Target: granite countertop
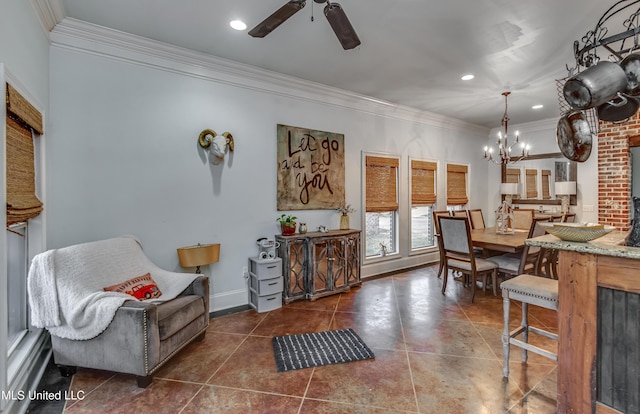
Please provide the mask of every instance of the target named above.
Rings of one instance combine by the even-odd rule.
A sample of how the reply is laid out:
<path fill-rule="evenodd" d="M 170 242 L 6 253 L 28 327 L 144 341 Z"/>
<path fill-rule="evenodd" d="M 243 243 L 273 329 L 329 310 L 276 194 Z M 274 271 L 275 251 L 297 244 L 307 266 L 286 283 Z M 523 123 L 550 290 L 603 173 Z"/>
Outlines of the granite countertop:
<path fill-rule="evenodd" d="M 620 231 L 612 231 L 612 232 L 600 238 L 587 242 L 578 242 L 564 241 L 555 236 L 549 234 L 524 241 L 527 245 L 548 248 L 594 254 L 628 258 L 633 259 L 640 259 L 640 248 L 636 247 L 629 247 L 624 245 L 624 239 L 628 233 Z"/>

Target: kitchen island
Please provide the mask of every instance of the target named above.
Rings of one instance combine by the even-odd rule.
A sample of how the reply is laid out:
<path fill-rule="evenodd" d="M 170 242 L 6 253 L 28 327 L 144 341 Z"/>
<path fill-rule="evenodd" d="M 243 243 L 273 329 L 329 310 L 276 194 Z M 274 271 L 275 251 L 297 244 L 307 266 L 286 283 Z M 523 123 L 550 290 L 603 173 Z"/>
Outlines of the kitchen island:
<path fill-rule="evenodd" d="M 527 240 L 528 245 L 559 250 L 558 261 L 558 352 L 557 403 L 558 413 L 640 413 L 640 248 L 627 247 L 623 245 L 626 232 L 615 231 L 593 241 L 584 243 L 563 241 L 552 235 L 547 235 Z"/>

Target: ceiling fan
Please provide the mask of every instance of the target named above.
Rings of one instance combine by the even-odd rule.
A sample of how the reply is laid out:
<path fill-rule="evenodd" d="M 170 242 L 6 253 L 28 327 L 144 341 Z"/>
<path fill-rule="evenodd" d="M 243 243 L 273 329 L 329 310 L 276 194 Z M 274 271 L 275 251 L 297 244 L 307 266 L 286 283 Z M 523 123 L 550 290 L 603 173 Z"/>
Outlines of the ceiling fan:
<path fill-rule="evenodd" d="M 313 0 L 318 4 L 327 3 L 324 9 L 324 14 L 336 35 L 342 46 L 346 50 L 352 49 L 361 44 L 360 40 L 357 35 L 340 4 L 326 0 Z M 265 37 L 306 5 L 306 0 L 291 0 L 284 5 L 248 32 L 251 37 Z"/>

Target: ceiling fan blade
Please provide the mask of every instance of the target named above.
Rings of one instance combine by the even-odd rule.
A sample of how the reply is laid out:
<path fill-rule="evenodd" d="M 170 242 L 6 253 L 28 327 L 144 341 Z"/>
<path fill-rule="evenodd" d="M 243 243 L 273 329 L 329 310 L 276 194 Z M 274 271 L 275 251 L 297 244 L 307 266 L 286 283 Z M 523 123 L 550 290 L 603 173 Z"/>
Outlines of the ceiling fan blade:
<path fill-rule="evenodd" d="M 336 35 L 342 46 L 346 50 L 352 49 L 361 44 L 361 42 L 340 4 L 336 3 L 328 3 L 324 9 L 324 13 L 328 21 Z"/>
<path fill-rule="evenodd" d="M 305 6 L 306 2 L 305 0 L 291 0 L 276 11 L 248 32 L 249 36 L 263 38 Z"/>

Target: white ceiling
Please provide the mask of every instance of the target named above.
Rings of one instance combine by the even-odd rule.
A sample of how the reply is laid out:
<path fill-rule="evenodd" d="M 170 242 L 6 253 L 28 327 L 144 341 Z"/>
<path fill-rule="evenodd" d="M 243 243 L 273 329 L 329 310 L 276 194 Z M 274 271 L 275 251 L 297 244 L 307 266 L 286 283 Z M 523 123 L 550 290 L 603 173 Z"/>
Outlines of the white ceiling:
<path fill-rule="evenodd" d="M 512 124 L 560 117 L 555 80 L 567 76 L 566 65 L 574 66 L 573 42 L 592 29 L 610 4 L 601 0 L 396 0 L 339 0 L 362 42 L 355 50 L 344 51 L 322 13 L 323 6 L 308 0 L 304 8 L 263 39 L 253 38 L 246 33 L 288 0 L 107 0 L 62 0 L 66 16 L 209 54 L 347 90 L 386 101 L 460 119 L 490 128 L 499 126 L 504 109 L 503 91 L 510 90 L 509 113 Z M 234 19 L 243 19 L 249 27 L 244 33 L 232 30 L 227 23 Z M 465 82 L 459 80 L 465 73 L 474 73 L 475 79 Z M 544 104 L 543 110 L 531 110 L 534 104 Z M 623 28 L 611 27 L 610 33 L 619 33 Z M 311 21 L 312 11 L 316 21 Z"/>

